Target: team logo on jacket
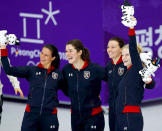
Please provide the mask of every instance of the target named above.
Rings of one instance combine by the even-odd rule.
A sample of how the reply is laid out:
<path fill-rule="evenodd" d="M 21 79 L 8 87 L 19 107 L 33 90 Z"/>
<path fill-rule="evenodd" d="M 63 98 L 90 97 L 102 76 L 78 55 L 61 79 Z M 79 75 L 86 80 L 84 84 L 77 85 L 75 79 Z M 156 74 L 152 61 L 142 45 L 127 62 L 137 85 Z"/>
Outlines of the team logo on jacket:
<path fill-rule="evenodd" d="M 58 73 L 53 72 L 52 74 L 52 78 L 55 79 L 59 78 L 58 77 Z"/>
<path fill-rule="evenodd" d="M 84 71 L 84 77 L 85 79 L 89 79 L 90 75 L 90 71 Z"/>
<path fill-rule="evenodd" d="M 120 67 L 118 69 L 118 73 L 121 77 L 124 73 L 124 68 Z"/>

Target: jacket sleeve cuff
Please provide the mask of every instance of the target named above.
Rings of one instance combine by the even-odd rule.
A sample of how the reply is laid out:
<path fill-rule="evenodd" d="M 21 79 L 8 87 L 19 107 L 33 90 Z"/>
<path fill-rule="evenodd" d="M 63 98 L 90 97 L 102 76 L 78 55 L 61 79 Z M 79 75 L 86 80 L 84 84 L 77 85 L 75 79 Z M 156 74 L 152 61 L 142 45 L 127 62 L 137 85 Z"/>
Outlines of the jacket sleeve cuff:
<path fill-rule="evenodd" d="M 154 81 L 152 80 L 148 83 L 146 84 L 150 84 Z M 151 79 L 152 79 L 152 78 L 151 77 Z"/>
<path fill-rule="evenodd" d="M 135 34 L 135 29 L 134 28 L 132 29 L 129 28 L 129 34 L 127 35 L 132 36 L 136 35 Z"/>
<path fill-rule="evenodd" d="M 1 56 L 8 56 L 8 49 L 1 49 Z"/>
<path fill-rule="evenodd" d="M 152 82 L 152 80 L 148 83 L 146 84 L 151 84 Z"/>

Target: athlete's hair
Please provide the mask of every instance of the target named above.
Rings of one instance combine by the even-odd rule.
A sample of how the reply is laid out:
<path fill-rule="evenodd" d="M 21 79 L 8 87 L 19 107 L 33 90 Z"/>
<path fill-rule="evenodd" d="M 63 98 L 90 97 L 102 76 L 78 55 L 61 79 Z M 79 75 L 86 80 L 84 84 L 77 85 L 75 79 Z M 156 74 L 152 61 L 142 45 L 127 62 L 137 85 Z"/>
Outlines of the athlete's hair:
<path fill-rule="evenodd" d="M 142 53 L 142 48 L 139 43 L 138 45 L 137 43 L 137 49 L 139 54 Z M 127 44 L 123 46 L 122 49 L 127 48 L 129 49 L 129 44 Z"/>
<path fill-rule="evenodd" d="M 54 45 L 50 44 L 47 44 L 42 47 L 44 48 L 48 48 L 51 52 L 52 54 L 53 55 L 51 56 L 56 58 L 52 61 L 51 65 L 56 68 L 59 68 L 60 64 L 60 57 L 58 51 L 58 50 Z"/>
<path fill-rule="evenodd" d="M 88 49 L 84 47 L 83 43 L 78 39 L 74 39 L 69 41 L 65 44 L 68 45 L 72 45 L 77 51 L 78 53 L 81 49 L 82 52 L 81 57 L 81 59 L 85 61 L 86 60 L 89 64 L 91 62 L 90 58 L 90 54 Z"/>
<path fill-rule="evenodd" d="M 124 40 L 122 38 L 118 37 L 113 37 L 108 40 L 110 41 L 117 41 L 119 43 L 119 47 L 122 48 L 125 44 Z"/>

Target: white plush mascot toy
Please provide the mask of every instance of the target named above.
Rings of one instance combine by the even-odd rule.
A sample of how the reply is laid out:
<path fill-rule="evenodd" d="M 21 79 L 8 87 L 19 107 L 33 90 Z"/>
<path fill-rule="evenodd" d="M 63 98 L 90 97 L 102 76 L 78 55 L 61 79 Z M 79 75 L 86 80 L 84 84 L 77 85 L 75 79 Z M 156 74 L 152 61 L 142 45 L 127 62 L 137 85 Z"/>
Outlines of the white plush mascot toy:
<path fill-rule="evenodd" d="M 7 36 L 7 30 L 1 30 L 0 33 L 0 43 L 3 45 L 8 43 L 10 45 L 19 45 L 19 41 L 16 36 L 15 34 L 8 34 Z"/>
<path fill-rule="evenodd" d="M 131 17 L 134 16 L 134 6 L 132 6 L 129 2 L 125 0 L 124 3 L 124 5 L 121 5 L 122 12 L 123 16 L 121 17 L 122 21 L 121 22 L 124 26 L 128 27 L 132 27 L 136 26 L 137 22 L 138 21 L 131 20 Z"/>
<path fill-rule="evenodd" d="M 159 65 L 160 61 L 160 59 L 156 57 L 157 58 L 151 59 L 152 53 L 150 52 L 146 53 L 140 53 L 140 56 L 141 60 L 145 66 L 144 67 L 143 69 L 139 71 L 139 73 L 142 77 L 142 80 L 145 82 L 150 82 L 151 80 L 150 76 L 153 75 L 151 76 L 155 76 L 154 72 L 160 67 L 160 63 Z"/>

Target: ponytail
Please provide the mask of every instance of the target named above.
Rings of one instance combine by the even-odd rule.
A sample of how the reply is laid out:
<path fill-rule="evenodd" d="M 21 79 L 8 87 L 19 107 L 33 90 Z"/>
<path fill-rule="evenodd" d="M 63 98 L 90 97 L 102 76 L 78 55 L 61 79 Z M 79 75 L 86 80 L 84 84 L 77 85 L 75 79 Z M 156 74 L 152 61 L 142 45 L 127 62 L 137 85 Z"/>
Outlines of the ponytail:
<path fill-rule="evenodd" d="M 87 63 L 90 63 L 91 62 L 90 58 L 90 54 L 88 49 L 87 48 L 83 48 L 81 58 L 85 61 L 86 59 Z"/>
<path fill-rule="evenodd" d="M 52 62 L 51 65 L 56 68 L 59 68 L 60 66 L 60 58 L 59 54 L 56 54 L 55 58 Z"/>

